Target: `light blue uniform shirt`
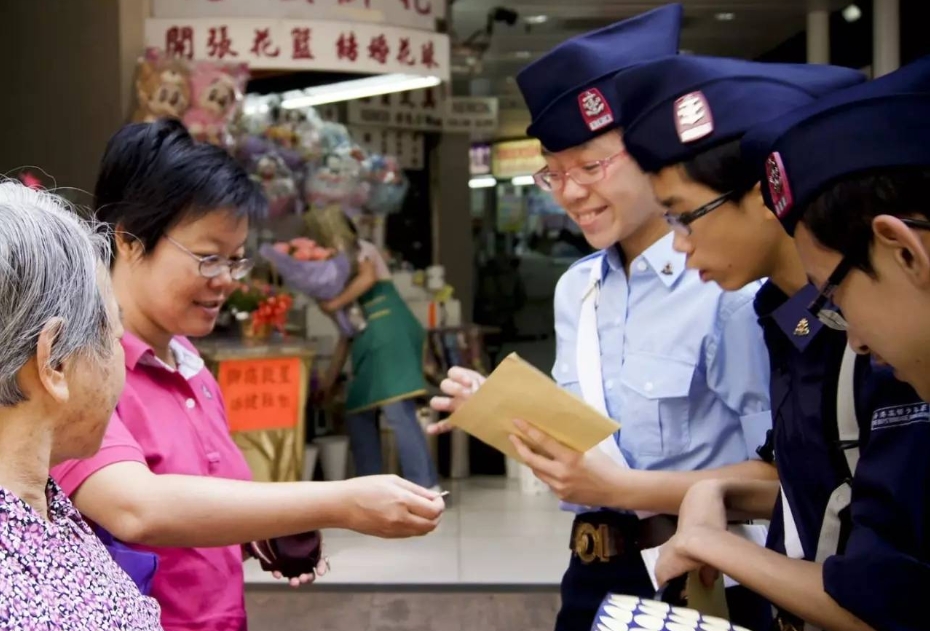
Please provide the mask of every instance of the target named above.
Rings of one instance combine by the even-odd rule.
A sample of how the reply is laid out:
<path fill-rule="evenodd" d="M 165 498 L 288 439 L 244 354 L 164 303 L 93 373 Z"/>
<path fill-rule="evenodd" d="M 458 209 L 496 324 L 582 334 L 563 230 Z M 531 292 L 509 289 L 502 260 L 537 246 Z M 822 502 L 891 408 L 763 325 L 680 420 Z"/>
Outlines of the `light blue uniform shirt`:
<path fill-rule="evenodd" d="M 767 430 L 771 429 L 769 359 L 752 301 L 761 283 L 752 284 L 736 292 L 725 292 L 713 283 L 702 283 L 697 272 L 685 269 L 685 256 L 672 249 L 673 234 L 661 238 L 632 262 L 628 280 L 615 247 L 580 260 L 563 275 L 557 286 L 554 299 L 557 348 L 553 376 L 560 386 L 581 397 L 576 360 L 576 345 L 581 306 L 593 265 L 602 265 L 597 321 L 605 401 L 609 415 L 623 426 L 615 437 L 630 467 L 642 470 L 696 470 L 720 467 L 758 458 L 755 449 L 764 444 Z M 564 509 L 582 513 L 591 509 L 563 503 Z"/>

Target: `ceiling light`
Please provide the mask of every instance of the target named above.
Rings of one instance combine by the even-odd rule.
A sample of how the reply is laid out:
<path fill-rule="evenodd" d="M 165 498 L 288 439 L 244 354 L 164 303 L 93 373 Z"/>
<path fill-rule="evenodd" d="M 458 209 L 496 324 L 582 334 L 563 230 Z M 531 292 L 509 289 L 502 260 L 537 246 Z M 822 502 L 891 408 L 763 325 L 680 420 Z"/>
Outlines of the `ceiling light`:
<path fill-rule="evenodd" d="M 530 175 L 523 175 L 512 178 L 511 182 L 513 186 L 529 186 L 535 184 L 534 176 Z"/>
<path fill-rule="evenodd" d="M 854 22 L 858 20 L 862 17 L 862 13 L 860 8 L 855 4 L 850 4 L 842 11 L 842 15 L 845 20 L 850 23 Z"/>
<path fill-rule="evenodd" d="M 473 189 L 477 189 L 494 187 L 497 183 L 495 178 L 492 176 L 483 176 L 469 179 L 469 188 Z"/>
<path fill-rule="evenodd" d="M 548 21 L 548 16 L 546 15 L 540 14 L 538 15 L 525 16 L 524 20 L 527 24 L 534 25 L 542 24 Z"/>
<path fill-rule="evenodd" d="M 441 82 L 441 78 L 434 76 L 426 76 L 399 74 L 386 74 L 308 88 L 303 90 L 298 94 L 288 94 L 281 104 L 281 108 L 292 109 L 363 98 L 392 93 L 438 86 Z"/>
<path fill-rule="evenodd" d="M 720 12 L 715 14 L 715 19 L 719 21 L 725 22 L 732 21 L 736 18 L 735 13 L 731 12 Z"/>

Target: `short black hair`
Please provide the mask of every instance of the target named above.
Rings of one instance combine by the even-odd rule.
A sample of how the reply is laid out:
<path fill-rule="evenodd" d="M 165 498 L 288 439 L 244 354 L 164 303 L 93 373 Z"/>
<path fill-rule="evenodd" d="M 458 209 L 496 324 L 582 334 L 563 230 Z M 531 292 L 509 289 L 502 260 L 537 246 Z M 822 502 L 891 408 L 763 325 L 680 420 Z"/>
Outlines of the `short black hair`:
<path fill-rule="evenodd" d="M 738 200 L 755 186 L 759 178 L 754 178 L 742 159 L 740 144 L 740 138 L 714 147 L 703 152 L 682 164 L 685 173 L 691 180 L 704 185 L 722 194 L 733 191 L 735 200 Z"/>
<path fill-rule="evenodd" d="M 870 258 L 870 250 L 873 239 L 872 220 L 879 215 L 890 215 L 900 217 L 912 217 L 917 215 L 929 218 L 927 192 L 930 188 L 930 165 L 922 167 L 906 167 L 875 170 L 844 178 L 833 183 L 816 197 L 802 212 L 800 219 L 820 244 L 830 249 L 844 254 L 852 264 L 867 273 L 874 274 Z"/>
<path fill-rule="evenodd" d="M 102 159 L 95 190 L 95 214 L 97 219 L 138 239 L 146 251 L 150 253 L 166 232 L 183 221 L 200 217 L 221 209 L 252 220 L 262 219 L 267 213 L 267 203 L 259 184 L 251 179 L 242 166 L 224 150 L 214 145 L 195 142 L 181 122 L 171 119 L 162 119 L 155 122 L 129 124 L 117 131 L 109 141 Z"/>

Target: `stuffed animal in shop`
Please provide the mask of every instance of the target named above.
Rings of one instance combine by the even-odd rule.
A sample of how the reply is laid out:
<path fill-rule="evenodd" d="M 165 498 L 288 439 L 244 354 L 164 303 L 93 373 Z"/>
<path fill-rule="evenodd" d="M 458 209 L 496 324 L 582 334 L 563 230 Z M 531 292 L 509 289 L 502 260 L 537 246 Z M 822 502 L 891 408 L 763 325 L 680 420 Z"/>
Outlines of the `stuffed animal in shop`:
<path fill-rule="evenodd" d="M 189 71 L 186 63 L 180 60 L 166 58 L 156 51 L 150 49 L 139 62 L 137 69 L 136 83 L 137 107 L 133 116 L 133 122 L 151 122 L 165 117 L 181 119 L 189 107 L 191 97 L 189 81 Z"/>
<path fill-rule="evenodd" d="M 233 119 L 236 107 L 241 100 L 247 76 L 247 70 L 244 65 L 228 66 L 219 65 L 211 62 L 200 62 L 195 65 L 190 77 L 192 104 L 183 117 L 184 124 L 196 139 L 220 145 L 226 144 L 227 129 Z"/>
<path fill-rule="evenodd" d="M 273 152 L 260 156 L 256 161 L 252 178 L 261 184 L 266 197 L 269 203 L 269 217 L 278 217 L 293 213 L 297 211 L 298 192 L 294 175 L 287 165 L 282 157 Z"/>
<path fill-rule="evenodd" d="M 307 179 L 305 186 L 305 198 L 309 206 L 319 208 L 335 205 L 341 205 L 347 202 L 361 181 L 361 162 L 365 157 L 357 153 L 355 148 L 347 144 L 324 156 L 318 165 L 313 168 Z"/>

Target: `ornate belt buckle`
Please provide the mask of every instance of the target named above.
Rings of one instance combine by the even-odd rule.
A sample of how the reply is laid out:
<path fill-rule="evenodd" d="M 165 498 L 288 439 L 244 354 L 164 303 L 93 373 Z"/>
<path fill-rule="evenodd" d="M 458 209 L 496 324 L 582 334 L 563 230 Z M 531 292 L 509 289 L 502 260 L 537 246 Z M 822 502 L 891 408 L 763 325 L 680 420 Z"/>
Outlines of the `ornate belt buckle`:
<path fill-rule="evenodd" d="M 580 524 L 576 531 L 575 536 L 574 549 L 582 563 L 587 564 L 594 562 L 595 560 L 603 562 L 609 561 L 606 552 L 606 540 L 608 536 L 607 526 L 604 523 L 596 527 L 592 524 L 584 522 Z"/>

